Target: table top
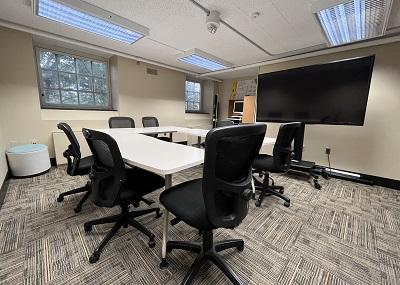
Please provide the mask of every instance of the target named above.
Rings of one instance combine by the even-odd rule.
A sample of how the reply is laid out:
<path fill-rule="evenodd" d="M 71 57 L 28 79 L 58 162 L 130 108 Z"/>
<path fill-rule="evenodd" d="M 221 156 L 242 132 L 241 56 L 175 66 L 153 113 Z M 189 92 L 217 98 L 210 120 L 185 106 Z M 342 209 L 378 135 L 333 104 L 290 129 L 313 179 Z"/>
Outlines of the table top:
<path fill-rule="evenodd" d="M 202 137 L 206 137 L 206 136 L 209 131 L 208 129 L 192 128 L 183 127 L 169 126 L 163 126 L 165 127 L 160 127 L 138 128 L 125 128 L 103 129 L 97 129 L 97 131 L 103 132 L 111 135 L 118 134 L 149 134 L 166 133 L 170 133 L 179 132 L 194 136 Z M 274 138 L 265 137 L 262 145 L 273 145 L 277 139 Z"/>
<path fill-rule="evenodd" d="M 95 130 L 106 133 L 111 135 L 114 134 L 152 134 L 171 133 L 178 132 L 178 129 L 180 129 L 180 127 L 168 126 L 164 126 L 162 127 L 156 127 L 136 128 L 118 128 L 98 129 Z"/>
<path fill-rule="evenodd" d="M 112 133 L 111 135 L 116 141 L 120 149 L 122 157 L 127 164 L 139 167 L 152 172 L 163 175 L 171 174 L 186 169 L 199 165 L 204 162 L 204 150 L 197 148 L 185 145 L 166 142 L 152 137 L 133 133 Z"/>

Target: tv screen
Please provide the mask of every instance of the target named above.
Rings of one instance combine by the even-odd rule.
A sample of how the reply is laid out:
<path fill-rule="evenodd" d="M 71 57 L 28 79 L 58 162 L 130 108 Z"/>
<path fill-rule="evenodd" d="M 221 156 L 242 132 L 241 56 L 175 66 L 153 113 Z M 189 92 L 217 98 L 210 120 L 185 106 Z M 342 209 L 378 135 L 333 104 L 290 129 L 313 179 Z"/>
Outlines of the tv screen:
<path fill-rule="evenodd" d="M 233 112 L 236 113 L 242 113 L 243 111 L 243 106 L 244 102 L 242 101 L 238 101 L 234 102 L 234 107 Z"/>
<path fill-rule="evenodd" d="M 363 125 L 364 121 L 375 56 L 365 57 L 334 62 L 326 64 L 316 65 L 269 73 L 259 75 L 257 93 L 257 122 L 289 122 L 298 121 L 309 124 Z"/>

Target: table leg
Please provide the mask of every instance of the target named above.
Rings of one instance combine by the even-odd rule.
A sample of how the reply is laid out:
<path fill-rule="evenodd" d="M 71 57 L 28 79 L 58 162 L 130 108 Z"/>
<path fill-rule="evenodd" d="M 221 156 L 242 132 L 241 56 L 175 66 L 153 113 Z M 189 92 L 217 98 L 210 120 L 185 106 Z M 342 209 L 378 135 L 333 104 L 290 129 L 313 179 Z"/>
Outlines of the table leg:
<path fill-rule="evenodd" d="M 255 188 L 254 178 L 252 176 L 251 183 L 252 189 L 253 195 L 252 193 L 252 198 L 255 199 L 255 193 L 256 195 Z"/>
<path fill-rule="evenodd" d="M 168 267 L 168 263 L 166 258 L 167 252 L 166 248 L 168 237 L 169 214 L 169 213 L 164 207 L 164 214 L 163 212 L 164 217 L 163 228 L 162 250 L 162 256 L 160 266 L 161 270 Z M 165 189 L 171 188 L 172 184 L 172 175 L 168 173 L 165 177 Z"/>
<path fill-rule="evenodd" d="M 170 141 L 172 142 L 173 140 L 173 134 L 171 131 L 169 134 Z"/>
<path fill-rule="evenodd" d="M 201 147 L 201 136 L 198 136 L 197 139 L 197 145 L 200 149 Z"/>

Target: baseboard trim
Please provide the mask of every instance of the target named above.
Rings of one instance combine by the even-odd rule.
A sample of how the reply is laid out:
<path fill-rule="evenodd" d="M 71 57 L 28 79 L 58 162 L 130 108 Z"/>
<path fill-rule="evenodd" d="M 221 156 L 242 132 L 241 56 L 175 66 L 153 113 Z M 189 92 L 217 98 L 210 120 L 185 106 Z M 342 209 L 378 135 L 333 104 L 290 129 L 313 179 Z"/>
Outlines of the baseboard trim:
<path fill-rule="evenodd" d="M 6 174 L 5 178 L 1 185 L 0 192 L 0 211 L 1 209 L 3 204 L 8 188 L 9 182 L 9 178 L 10 180 L 11 174 L 9 170 L 8 170 Z"/>
<path fill-rule="evenodd" d="M 349 172 L 360 175 L 360 177 L 356 177 L 348 175 L 343 174 L 333 173 L 330 175 L 331 177 L 345 180 L 364 184 L 371 185 L 381 186 L 384 187 L 397 190 L 400 190 L 400 181 L 398 180 L 387 178 L 376 176 L 359 173 L 357 173 L 345 170 L 338 169 L 338 170 L 343 171 Z M 316 165 L 316 168 L 321 170 L 327 168 L 324 166 Z M 329 173 L 328 169 L 326 172 Z"/>

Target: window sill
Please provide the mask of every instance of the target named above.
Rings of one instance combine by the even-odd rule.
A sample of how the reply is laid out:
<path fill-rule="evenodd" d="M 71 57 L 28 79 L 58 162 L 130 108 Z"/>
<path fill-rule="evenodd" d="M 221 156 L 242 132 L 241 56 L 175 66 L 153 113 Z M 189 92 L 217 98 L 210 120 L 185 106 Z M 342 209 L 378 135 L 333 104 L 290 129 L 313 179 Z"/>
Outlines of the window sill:
<path fill-rule="evenodd" d="M 209 115 L 210 113 L 209 112 L 197 111 L 185 111 L 185 113 L 190 114 L 205 114 Z"/>
<path fill-rule="evenodd" d="M 88 108 L 76 108 L 70 107 L 72 108 L 66 107 L 52 107 L 42 106 L 41 109 L 44 110 L 54 110 L 75 111 L 106 111 L 104 112 L 113 111 L 119 111 L 116 109 L 112 108 L 108 109 L 104 109 Z"/>

